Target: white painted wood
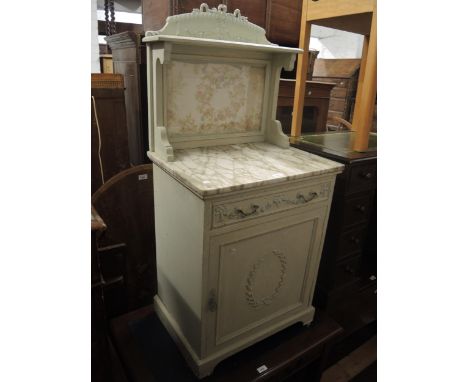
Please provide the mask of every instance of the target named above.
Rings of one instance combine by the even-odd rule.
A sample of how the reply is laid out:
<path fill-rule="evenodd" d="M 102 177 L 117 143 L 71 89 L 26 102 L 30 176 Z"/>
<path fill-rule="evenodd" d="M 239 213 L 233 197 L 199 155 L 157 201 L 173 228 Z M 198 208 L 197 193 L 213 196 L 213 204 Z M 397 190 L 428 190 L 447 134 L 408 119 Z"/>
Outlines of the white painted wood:
<path fill-rule="evenodd" d="M 211 241 L 210 260 L 210 279 L 213 283 L 210 289 L 217 291 L 218 306 L 215 312 L 215 336 L 209 339 L 209 348 L 217 349 L 229 343 L 237 342 L 262 327 L 268 327 L 276 320 L 286 317 L 291 313 L 307 309 L 310 304 L 308 292 L 305 287 L 309 278 L 310 264 L 318 257 L 316 234 L 322 230 L 325 209 L 322 207 L 312 213 L 289 217 L 282 216 L 271 222 L 213 237 Z"/>
<path fill-rule="evenodd" d="M 283 148 L 289 147 L 289 139 L 282 131 L 280 122 L 276 120 L 276 106 L 281 68 L 292 71 L 298 49 L 280 47 L 267 41 L 263 29 L 249 22 L 238 11 L 230 15 L 221 3 L 219 9 L 208 9 L 203 5 L 193 12 L 169 17 L 165 26 L 159 31 L 148 31 L 143 41 L 148 45 L 148 103 L 150 138 L 150 152 L 165 161 L 177 161 L 174 150 L 178 149 L 229 144 L 266 141 Z M 261 98 L 260 122 L 247 111 L 258 108 L 252 104 Z M 250 67 L 252 75 L 261 67 L 263 76 L 246 77 Z M 184 71 L 178 70 L 181 78 L 175 77 L 173 67 L 184 66 Z M 211 120 L 216 120 L 218 125 L 212 125 Z M 248 122 L 243 122 L 244 116 Z"/>
<path fill-rule="evenodd" d="M 320 176 L 316 179 L 257 189 L 236 191 L 222 195 L 216 195 L 201 199 L 156 165 L 154 169 L 158 284 L 158 295 L 155 301 L 157 311 L 184 354 L 196 375 L 208 375 L 220 360 L 279 330 L 298 321 L 308 324 L 313 320 L 313 310 L 311 303 L 319 263 L 334 184 L 334 175 Z M 233 217 L 233 223 L 217 227 L 215 209 L 221 205 L 234 206 L 261 200 L 272 205 L 279 195 L 291 195 L 293 202 L 301 200 L 290 208 L 279 208 L 257 216 Z M 298 194 L 309 196 L 308 190 L 324 192 L 322 196 L 305 201 Z M 282 284 L 276 292 L 281 275 L 283 275 Z M 248 296 L 247 286 L 252 290 L 252 295 Z"/>
<path fill-rule="evenodd" d="M 223 5 L 217 10 L 209 10 L 203 5 L 201 11 L 170 17 L 161 32 L 147 32 L 149 133 L 150 147 L 148 155 L 154 164 L 154 183 L 158 292 L 154 300 L 155 310 L 195 374 L 200 378 L 210 374 L 218 362 L 246 347 L 296 322 L 308 325 L 313 319 L 315 310 L 311 305 L 329 213 L 336 174 L 342 171 L 343 165 L 289 147 L 289 142 L 275 116 L 281 68 L 292 69 L 297 50 L 279 47 L 266 41 L 264 30 L 248 22 L 239 13 L 227 14 Z M 182 68 L 192 74 L 179 76 L 181 83 L 177 89 L 177 70 Z M 238 114 L 223 110 L 232 104 L 240 110 Z M 209 71 L 218 72 L 212 79 L 217 85 L 211 88 Z M 198 102 L 197 97 L 207 99 L 208 109 Z M 221 114 L 212 117 L 212 109 Z M 204 72 L 201 81 L 196 75 Z"/>
<path fill-rule="evenodd" d="M 155 191 L 154 200 L 155 212 L 158 294 L 169 312 L 177 318 L 180 329 L 188 339 L 196 353 L 200 355 L 201 327 L 202 292 L 201 287 L 203 252 L 204 203 L 186 188 L 182 187 L 172 178 L 157 166 L 153 165 L 153 178 Z"/>

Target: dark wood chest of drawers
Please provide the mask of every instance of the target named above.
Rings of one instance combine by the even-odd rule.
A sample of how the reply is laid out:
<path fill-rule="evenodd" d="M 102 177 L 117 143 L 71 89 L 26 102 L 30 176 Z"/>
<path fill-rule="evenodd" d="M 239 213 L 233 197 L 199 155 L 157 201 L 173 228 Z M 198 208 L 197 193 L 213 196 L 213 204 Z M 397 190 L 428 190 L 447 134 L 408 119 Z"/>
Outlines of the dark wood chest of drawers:
<path fill-rule="evenodd" d="M 339 150 L 336 143 L 331 147 L 321 140 L 319 135 L 315 135 L 315 144 L 297 141 L 291 142 L 293 146 L 341 163 L 345 164 L 345 171 L 337 177 L 333 199 L 315 294 L 315 305 L 332 311 L 346 300 L 354 297 L 364 290 L 373 289 L 372 294 L 376 289 L 376 215 L 377 179 L 377 152 L 358 153 L 345 150 Z M 344 133 L 338 133 L 337 139 L 341 139 Z"/>

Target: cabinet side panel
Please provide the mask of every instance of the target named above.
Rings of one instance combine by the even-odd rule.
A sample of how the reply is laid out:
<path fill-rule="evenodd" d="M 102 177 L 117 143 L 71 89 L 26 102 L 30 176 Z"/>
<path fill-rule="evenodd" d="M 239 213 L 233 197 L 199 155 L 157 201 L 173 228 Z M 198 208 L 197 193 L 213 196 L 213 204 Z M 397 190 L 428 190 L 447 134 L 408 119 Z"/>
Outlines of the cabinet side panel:
<path fill-rule="evenodd" d="M 153 165 L 154 183 L 155 224 L 156 236 L 158 287 L 158 295 L 168 311 L 196 352 L 200 353 L 200 339 L 202 282 L 203 226 L 203 216 L 204 207 L 203 202 L 192 193 L 155 165 Z"/>

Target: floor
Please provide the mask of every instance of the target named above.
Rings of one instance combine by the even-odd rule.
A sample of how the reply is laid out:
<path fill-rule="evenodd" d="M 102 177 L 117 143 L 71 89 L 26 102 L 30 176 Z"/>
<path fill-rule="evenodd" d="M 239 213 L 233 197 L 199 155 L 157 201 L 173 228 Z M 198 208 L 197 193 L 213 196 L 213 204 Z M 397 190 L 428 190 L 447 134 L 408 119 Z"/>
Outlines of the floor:
<path fill-rule="evenodd" d="M 322 374 L 321 382 L 372 382 L 377 380 L 376 375 L 377 347 L 377 337 L 374 336 L 358 348 L 329 368 Z"/>

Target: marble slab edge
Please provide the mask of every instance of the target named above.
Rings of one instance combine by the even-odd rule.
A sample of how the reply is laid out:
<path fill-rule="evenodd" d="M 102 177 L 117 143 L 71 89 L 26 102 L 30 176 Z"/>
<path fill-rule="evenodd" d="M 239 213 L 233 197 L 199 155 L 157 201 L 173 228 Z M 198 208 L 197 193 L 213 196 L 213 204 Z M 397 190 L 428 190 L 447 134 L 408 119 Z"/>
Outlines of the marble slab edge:
<path fill-rule="evenodd" d="M 327 159 L 327 161 L 337 164 L 336 166 L 323 170 L 316 170 L 310 173 L 287 176 L 281 178 L 277 178 L 238 185 L 218 188 L 210 190 L 201 190 L 195 186 L 186 178 L 166 165 L 165 161 L 159 158 L 152 152 L 148 151 L 147 154 L 148 158 L 156 165 L 175 179 L 185 187 L 202 199 L 212 196 L 230 192 L 245 190 L 257 187 L 285 183 L 292 180 L 307 180 L 307 178 L 313 178 L 317 176 L 328 174 L 329 175 L 338 174 L 343 172 L 345 166 L 339 163 Z M 316 156 L 313 153 L 309 155 Z M 326 159 L 324 158 L 318 157 L 321 159 Z"/>

